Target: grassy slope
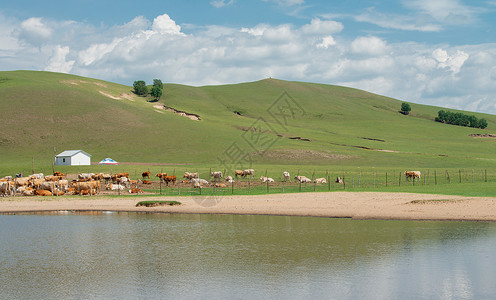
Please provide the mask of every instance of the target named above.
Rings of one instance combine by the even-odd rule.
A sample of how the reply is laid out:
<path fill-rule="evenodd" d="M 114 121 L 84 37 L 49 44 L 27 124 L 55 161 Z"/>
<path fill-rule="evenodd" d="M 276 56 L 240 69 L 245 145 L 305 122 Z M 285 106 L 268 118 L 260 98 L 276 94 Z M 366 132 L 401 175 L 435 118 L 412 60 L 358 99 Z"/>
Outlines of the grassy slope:
<path fill-rule="evenodd" d="M 441 124 L 432 121 L 440 108 L 413 104 L 411 115 L 405 116 L 398 113 L 401 101 L 354 89 L 328 85 L 283 81 L 272 79 L 234 85 L 194 87 L 166 83 L 161 101 L 171 107 L 200 115 L 202 121 L 193 121 L 169 112 L 158 113 L 144 98 L 134 97 L 134 101 L 123 99 L 116 100 L 103 95 L 99 91 L 115 96 L 130 92 L 130 87 L 83 77 L 47 72 L 16 71 L 12 72 L 0 72 L 0 116 L 2 120 L 0 143 L 0 171 L 20 166 L 30 168 L 32 156 L 38 164 L 49 166 L 56 146 L 58 152 L 68 149 L 82 149 L 92 154 L 94 162 L 109 157 L 125 162 L 151 162 L 192 163 L 196 167 L 219 166 L 217 157 L 225 157 L 224 151 L 234 143 L 252 156 L 259 168 L 271 167 L 278 169 L 288 165 L 301 165 L 293 169 L 360 167 L 372 166 L 382 168 L 400 167 L 411 168 L 493 168 L 496 162 L 494 154 L 496 139 L 469 138 L 470 133 L 495 133 L 496 116 L 472 113 L 489 121 L 489 128 L 482 130 Z M 274 131 L 283 136 L 263 155 L 255 155 L 253 150 L 242 137 L 256 137 L 246 130 L 260 117 L 267 119 Z M 305 111 L 305 115 L 298 115 L 284 127 L 274 121 L 267 111 L 285 90 Z M 274 132 L 263 132 L 262 138 L 269 139 L 277 138 Z M 394 153 L 368 150 L 353 146 L 398 151 Z M 288 139 L 295 136 L 310 139 L 310 142 Z M 241 112 L 241 117 L 232 111 Z"/>

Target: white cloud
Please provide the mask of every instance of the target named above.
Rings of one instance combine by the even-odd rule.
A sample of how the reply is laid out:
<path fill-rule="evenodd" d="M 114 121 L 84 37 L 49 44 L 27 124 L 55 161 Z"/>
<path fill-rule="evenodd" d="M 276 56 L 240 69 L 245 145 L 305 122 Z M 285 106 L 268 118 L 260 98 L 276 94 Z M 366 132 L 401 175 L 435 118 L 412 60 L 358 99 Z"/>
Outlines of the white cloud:
<path fill-rule="evenodd" d="M 462 4 L 459 0 L 438 0 L 434 1 L 430 0 L 404 0 L 403 3 L 406 7 L 416 10 L 431 17 L 440 22 L 451 24 L 467 24 L 472 22 L 475 20 L 478 10 L 476 8 Z"/>
<path fill-rule="evenodd" d="M 369 8 L 364 12 L 354 17 L 356 21 L 369 23 L 385 28 L 395 29 L 409 31 L 432 32 L 437 32 L 442 30 L 442 26 L 441 26 L 435 22 L 429 20 L 421 16 L 411 15 L 388 14 L 380 12 L 378 12 L 373 8 Z"/>
<path fill-rule="evenodd" d="M 45 69 L 45 71 L 59 72 L 64 73 L 69 73 L 71 70 L 75 62 L 74 60 L 67 61 L 66 58 L 70 51 L 69 47 L 65 46 L 65 47 L 58 45 L 53 49 L 53 54 L 49 61 L 48 65 Z"/>
<path fill-rule="evenodd" d="M 262 1 L 268 2 L 272 2 L 276 3 L 281 6 L 294 6 L 301 5 L 305 3 L 305 0 L 264 0 Z"/>
<path fill-rule="evenodd" d="M 43 22 L 42 18 L 34 18 L 34 17 L 26 20 L 21 23 L 18 31 L 18 35 L 19 39 L 32 45 L 36 46 L 40 46 L 49 39 L 52 35 L 53 30 L 47 24 Z"/>
<path fill-rule="evenodd" d="M 228 6 L 234 4 L 235 1 L 233 0 L 228 1 L 224 0 L 215 0 L 210 2 L 211 5 L 217 8 L 220 8 Z"/>
<path fill-rule="evenodd" d="M 379 38 L 374 36 L 368 37 L 359 37 L 354 40 L 351 44 L 351 49 L 352 53 L 376 56 L 377 55 L 381 55 L 385 53 L 387 49 L 387 45 L 386 42 Z"/>
<path fill-rule="evenodd" d="M 316 45 L 319 48 L 323 48 L 327 49 L 330 46 L 336 45 L 336 43 L 333 37 L 331 36 L 327 36 L 323 37 L 321 42 Z"/>
<path fill-rule="evenodd" d="M 342 23 L 330 20 L 326 20 L 322 21 L 322 20 L 318 18 L 313 18 L 315 19 L 312 19 L 310 24 L 307 24 L 302 27 L 302 31 L 306 34 L 331 34 L 338 33 L 342 31 L 344 27 Z"/>
<path fill-rule="evenodd" d="M 439 68 L 447 68 L 451 70 L 454 75 L 458 73 L 465 62 L 470 56 L 466 53 L 459 50 L 454 54 L 450 56 L 448 54 L 445 50 L 438 48 L 432 52 L 432 57 L 437 60 Z"/>
<path fill-rule="evenodd" d="M 154 32 L 162 34 L 181 34 L 181 27 L 174 22 L 166 13 L 155 18 L 153 22 L 152 29 Z"/>

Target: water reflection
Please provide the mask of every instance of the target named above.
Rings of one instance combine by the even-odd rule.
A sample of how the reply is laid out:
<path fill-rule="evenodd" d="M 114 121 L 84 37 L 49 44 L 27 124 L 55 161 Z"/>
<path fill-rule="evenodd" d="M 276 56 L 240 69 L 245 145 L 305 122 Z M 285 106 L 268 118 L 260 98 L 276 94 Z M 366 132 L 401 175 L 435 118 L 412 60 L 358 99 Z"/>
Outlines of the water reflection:
<path fill-rule="evenodd" d="M 143 298 L 311 298 L 356 299 L 424 299 L 453 298 L 460 299 L 491 298 L 496 292 L 493 280 L 496 271 L 491 267 L 496 265 L 496 223 L 475 222 L 360 221 L 345 219 L 261 216 L 142 214 L 134 213 L 66 213 L 56 215 L 0 215 L 0 279 L 4 286 L 0 291 L 0 298 Z"/>

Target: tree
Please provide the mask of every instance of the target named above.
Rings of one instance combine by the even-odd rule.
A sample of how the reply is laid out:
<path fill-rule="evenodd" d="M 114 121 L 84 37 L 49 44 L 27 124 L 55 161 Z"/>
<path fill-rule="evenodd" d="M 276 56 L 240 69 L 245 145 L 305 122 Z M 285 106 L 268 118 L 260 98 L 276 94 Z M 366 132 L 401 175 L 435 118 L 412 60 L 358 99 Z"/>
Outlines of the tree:
<path fill-rule="evenodd" d="M 488 123 L 486 119 L 480 119 L 478 123 L 479 123 L 478 126 L 479 128 L 484 129 L 488 126 Z"/>
<path fill-rule="evenodd" d="M 154 79 L 153 82 L 153 86 L 156 86 L 160 88 L 161 89 L 163 89 L 163 84 L 161 80 L 159 79 Z"/>
<path fill-rule="evenodd" d="M 162 95 L 162 89 L 155 85 L 151 88 L 151 93 L 150 93 L 155 99 L 159 99 Z"/>
<path fill-rule="evenodd" d="M 411 108 L 409 104 L 404 102 L 403 104 L 402 102 L 400 113 L 405 114 L 403 115 L 408 115 L 411 110 Z"/>
<path fill-rule="evenodd" d="M 135 81 L 133 85 L 134 89 L 134 93 L 142 96 L 147 94 L 148 92 L 148 88 L 146 85 L 145 81 L 141 80 L 137 80 L 139 81 Z"/>

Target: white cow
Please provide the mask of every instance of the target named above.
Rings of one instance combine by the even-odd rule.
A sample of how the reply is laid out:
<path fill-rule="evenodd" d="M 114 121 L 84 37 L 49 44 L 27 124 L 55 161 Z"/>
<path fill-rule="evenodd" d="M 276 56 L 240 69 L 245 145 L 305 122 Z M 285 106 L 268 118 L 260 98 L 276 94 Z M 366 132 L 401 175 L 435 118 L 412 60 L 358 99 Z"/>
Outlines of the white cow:
<path fill-rule="evenodd" d="M 263 183 L 270 182 L 268 183 L 273 182 L 274 182 L 274 179 L 269 177 L 261 176 L 260 179 Z"/>
<path fill-rule="evenodd" d="M 314 180 L 314 183 L 320 184 L 324 184 L 328 182 L 327 181 L 325 178 L 318 178 Z"/>
<path fill-rule="evenodd" d="M 285 182 L 290 180 L 290 173 L 285 171 L 283 173 L 284 180 Z"/>

